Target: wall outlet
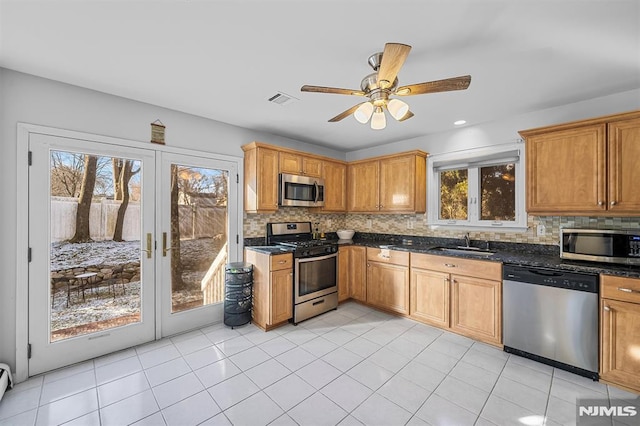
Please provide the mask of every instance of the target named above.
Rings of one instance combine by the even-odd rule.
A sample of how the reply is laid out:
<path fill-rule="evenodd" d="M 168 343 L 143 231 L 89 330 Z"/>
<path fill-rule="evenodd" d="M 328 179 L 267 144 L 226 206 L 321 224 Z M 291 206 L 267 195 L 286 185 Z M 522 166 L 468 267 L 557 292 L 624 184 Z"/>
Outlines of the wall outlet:
<path fill-rule="evenodd" d="M 366 227 L 369 229 L 373 228 L 372 227 L 372 223 L 371 219 L 368 219 L 366 222 Z"/>
<path fill-rule="evenodd" d="M 414 221 L 412 220 L 408 220 L 407 223 L 407 229 L 414 229 Z"/>
<path fill-rule="evenodd" d="M 332 221 L 331 219 L 327 219 L 326 222 L 326 226 L 325 228 L 330 230 L 332 227 Z"/>
<path fill-rule="evenodd" d="M 546 228 L 544 224 L 538 224 L 536 228 L 537 234 L 537 236 L 544 236 L 546 231 Z"/>
<path fill-rule="evenodd" d="M 250 223 L 250 230 L 253 231 L 257 231 L 257 226 L 256 222 L 252 221 Z"/>

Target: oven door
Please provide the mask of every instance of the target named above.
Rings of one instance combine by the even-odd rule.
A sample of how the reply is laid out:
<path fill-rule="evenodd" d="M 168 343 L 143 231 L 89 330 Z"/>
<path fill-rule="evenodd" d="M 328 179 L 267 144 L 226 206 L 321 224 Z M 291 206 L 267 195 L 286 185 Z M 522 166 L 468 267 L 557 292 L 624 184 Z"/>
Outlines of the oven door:
<path fill-rule="evenodd" d="M 296 258 L 294 272 L 294 292 L 295 304 L 301 303 L 312 299 L 330 294 L 337 291 L 337 253 L 327 255 L 307 258 Z"/>

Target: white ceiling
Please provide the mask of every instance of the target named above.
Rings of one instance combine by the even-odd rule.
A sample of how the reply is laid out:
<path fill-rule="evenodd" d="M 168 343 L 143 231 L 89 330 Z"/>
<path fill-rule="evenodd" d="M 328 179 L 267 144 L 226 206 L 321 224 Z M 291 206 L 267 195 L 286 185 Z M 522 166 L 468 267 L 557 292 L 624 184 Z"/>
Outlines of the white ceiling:
<path fill-rule="evenodd" d="M 344 151 L 350 151 L 452 129 L 454 120 L 465 119 L 469 125 L 615 93 L 640 88 L 640 2 L 636 0 L 537 0 L 423 0 L 417 1 L 339 0 L 258 1 L 244 0 L 140 0 L 136 1 L 0 0 L 0 66 L 248 128 Z M 400 86 L 468 74 L 473 78 L 469 90 L 405 97 L 416 117 L 399 124 L 389 117 L 387 129 L 375 131 L 349 117 L 335 124 L 326 120 L 362 101 L 361 97 L 299 92 L 303 84 L 359 89 L 360 80 L 372 71 L 366 61 L 371 54 L 382 50 L 387 41 L 414 46 L 399 76 Z M 300 100 L 282 107 L 266 100 L 280 90 Z"/>

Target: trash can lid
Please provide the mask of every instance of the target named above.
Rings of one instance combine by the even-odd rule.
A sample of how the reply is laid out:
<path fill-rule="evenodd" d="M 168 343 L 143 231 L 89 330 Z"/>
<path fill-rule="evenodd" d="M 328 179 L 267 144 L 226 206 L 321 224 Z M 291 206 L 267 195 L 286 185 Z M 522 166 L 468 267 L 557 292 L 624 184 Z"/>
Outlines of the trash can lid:
<path fill-rule="evenodd" d="M 226 264 L 225 269 L 226 272 L 235 273 L 242 273 L 251 272 L 253 268 L 253 265 L 249 263 L 239 262 L 232 262 L 234 263 L 230 263 Z"/>

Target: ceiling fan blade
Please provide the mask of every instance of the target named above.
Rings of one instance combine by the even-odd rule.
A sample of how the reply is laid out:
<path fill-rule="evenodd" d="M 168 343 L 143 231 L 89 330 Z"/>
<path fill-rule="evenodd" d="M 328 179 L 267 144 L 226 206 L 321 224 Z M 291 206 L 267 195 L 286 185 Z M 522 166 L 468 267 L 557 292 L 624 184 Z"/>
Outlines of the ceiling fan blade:
<path fill-rule="evenodd" d="M 415 115 L 410 111 L 408 111 L 402 118 L 397 121 L 399 121 L 401 122 L 409 119 L 413 117 Z"/>
<path fill-rule="evenodd" d="M 440 80 L 409 85 L 400 87 L 396 90 L 395 95 L 402 96 L 417 95 L 421 94 L 460 90 L 464 90 L 468 88 L 471 81 L 471 76 L 469 75 Z"/>
<path fill-rule="evenodd" d="M 403 65 L 411 49 L 411 46 L 397 43 L 386 43 L 377 77 L 378 86 L 384 89 L 392 86 L 400 69 Z"/>
<path fill-rule="evenodd" d="M 309 85 L 305 85 L 301 87 L 301 91 L 306 92 L 325 93 L 332 94 L 355 95 L 359 96 L 363 96 L 366 94 L 360 90 L 350 89 L 346 89 L 329 87 L 315 86 Z"/>
<path fill-rule="evenodd" d="M 328 120 L 328 122 L 336 122 L 341 120 L 354 113 L 360 105 L 361 105 L 366 102 L 362 102 L 352 107 L 347 110 Z"/>

